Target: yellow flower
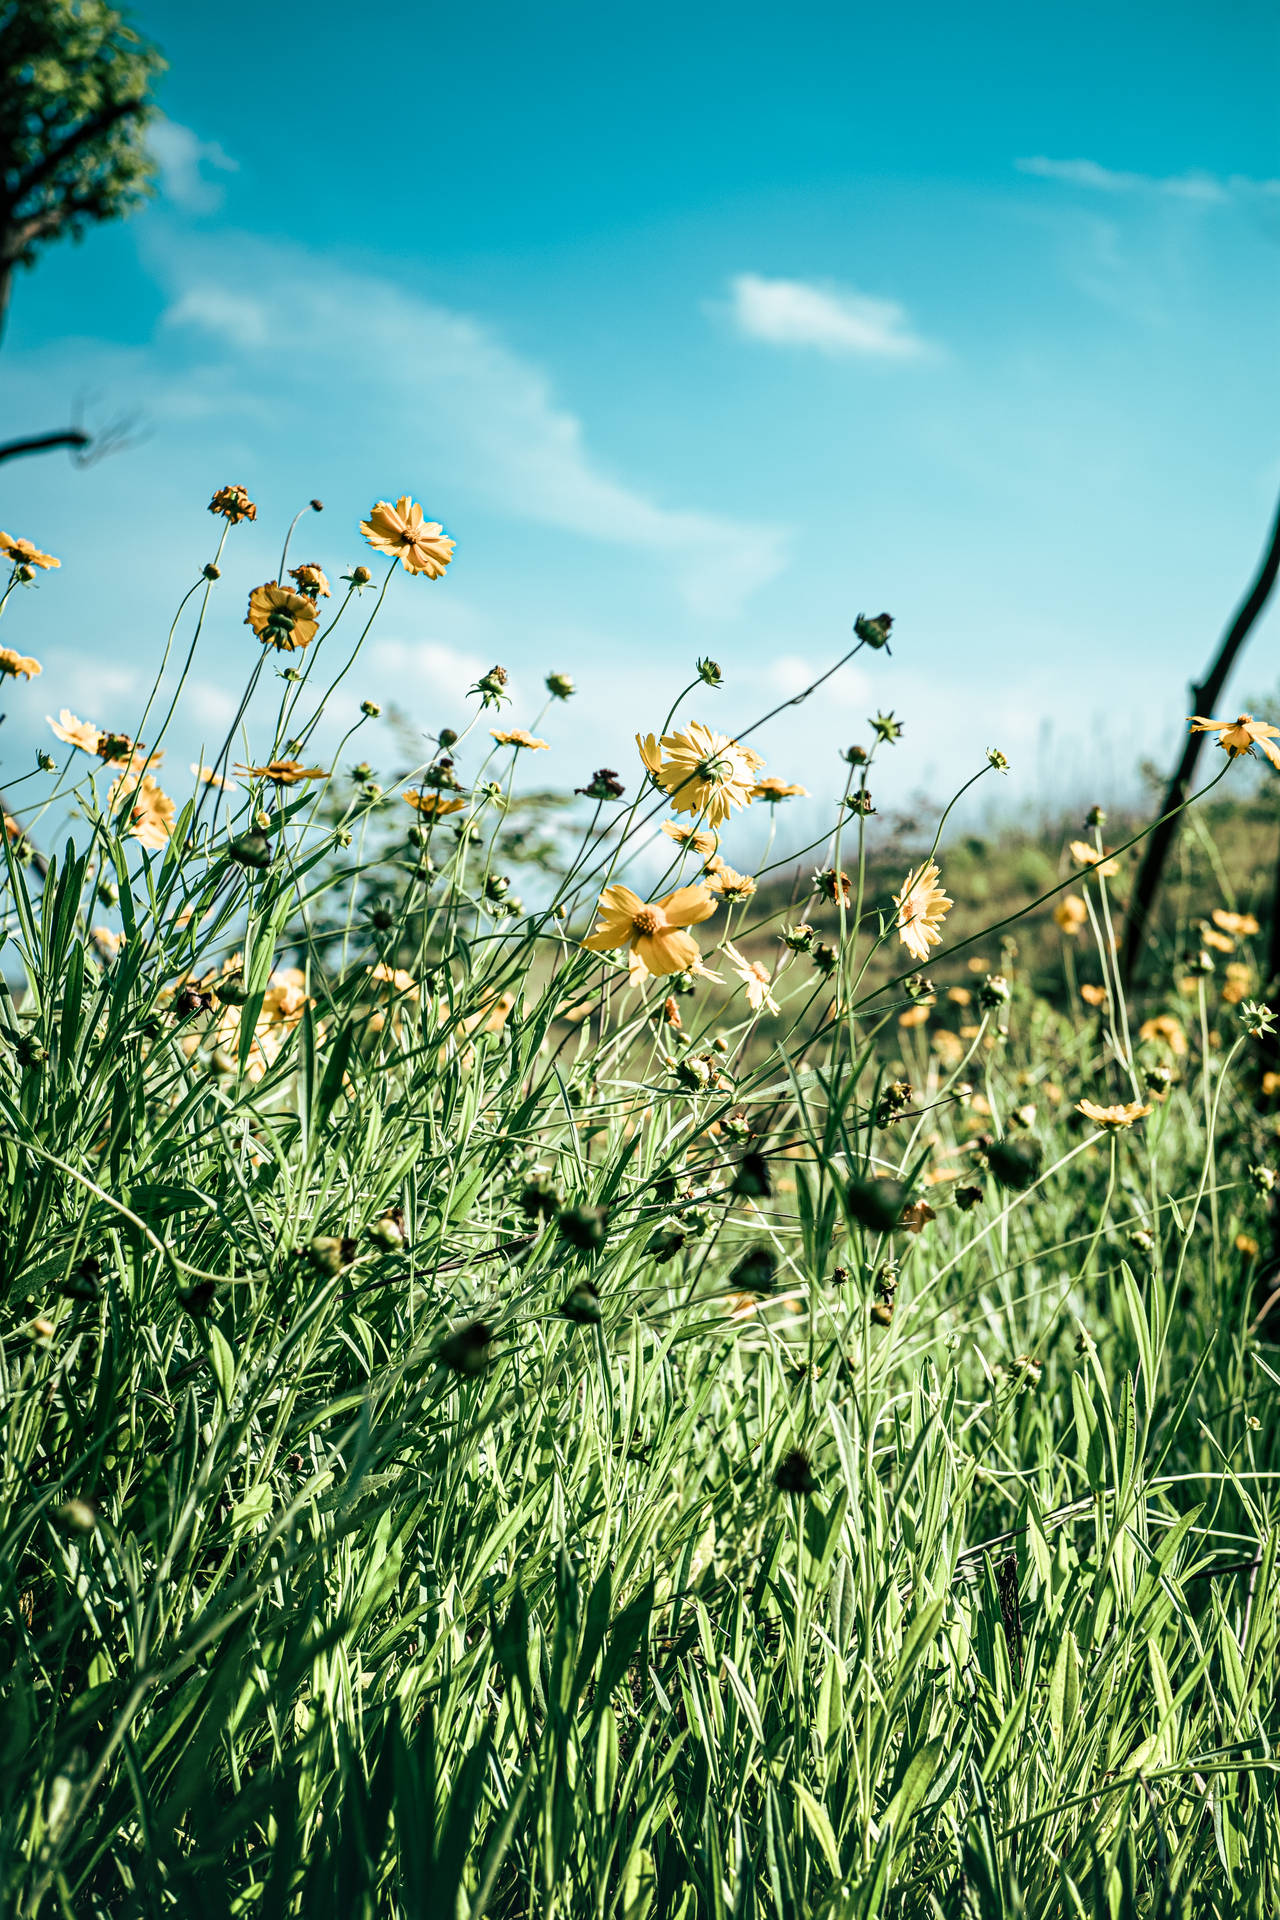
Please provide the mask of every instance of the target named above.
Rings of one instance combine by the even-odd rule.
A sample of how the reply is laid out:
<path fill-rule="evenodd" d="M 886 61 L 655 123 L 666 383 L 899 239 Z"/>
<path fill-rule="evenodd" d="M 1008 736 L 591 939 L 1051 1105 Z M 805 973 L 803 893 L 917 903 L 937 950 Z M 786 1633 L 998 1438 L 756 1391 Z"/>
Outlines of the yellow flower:
<path fill-rule="evenodd" d="M 931 1004 L 920 1003 L 907 1008 L 898 1017 L 898 1024 L 900 1028 L 909 1029 L 925 1025 L 930 1018 Z"/>
<path fill-rule="evenodd" d="M 1129 1128 L 1139 1119 L 1144 1117 L 1153 1110 L 1151 1104 L 1137 1101 L 1104 1107 L 1088 1099 L 1077 1102 L 1076 1110 L 1100 1128 L 1113 1130 Z"/>
<path fill-rule="evenodd" d="M 192 763 L 190 770 L 202 784 L 230 791 L 238 790 L 235 782 L 218 773 L 216 769 L 200 764 Z"/>
<path fill-rule="evenodd" d="M 763 780 L 759 781 L 752 790 L 751 798 L 773 804 L 794 797 L 807 796 L 808 790 L 799 784 L 787 783 L 777 776 L 766 776 Z"/>
<path fill-rule="evenodd" d="M 894 896 L 894 904 L 898 909 L 896 924 L 901 942 L 915 959 L 922 962 L 928 958 L 930 946 L 941 945 L 940 923 L 954 903 L 947 897 L 939 884 L 940 871 L 936 863 L 929 861 L 909 873 L 899 893 Z"/>
<path fill-rule="evenodd" d="M 652 734 L 635 736 L 642 761 L 671 799 L 674 812 L 703 815 L 711 828 L 722 826 L 734 806 L 744 807 L 751 803 L 763 760 L 731 738 L 715 732 L 698 722 L 691 722 L 686 729 L 662 736 L 660 746 Z"/>
<path fill-rule="evenodd" d="M 297 567 L 289 570 L 289 577 L 294 580 L 300 593 L 315 600 L 321 597 L 331 597 L 331 587 L 326 575 L 317 564 L 305 563 Z"/>
<path fill-rule="evenodd" d="M 1090 844 L 1082 840 L 1073 840 L 1070 844 L 1070 851 L 1077 864 L 1095 869 L 1099 876 L 1106 878 L 1112 877 L 1119 872 L 1119 864 L 1116 860 L 1106 857 Z"/>
<path fill-rule="evenodd" d="M 625 946 L 633 949 L 650 975 L 661 976 L 689 970 L 700 958 L 696 941 L 682 929 L 707 919 L 717 904 L 704 886 L 680 887 L 656 903 L 647 904 L 628 888 L 618 885 L 604 888 L 598 907 L 599 922 L 581 944 L 596 953 Z"/>
<path fill-rule="evenodd" d="M 1251 914 L 1240 914 L 1220 908 L 1214 908 L 1211 915 L 1214 925 L 1225 933 L 1241 938 L 1250 937 L 1258 934 L 1260 930 L 1259 921 Z"/>
<path fill-rule="evenodd" d="M 465 799 L 449 798 L 437 790 L 423 792 L 408 790 L 401 796 L 410 806 L 423 815 L 436 818 L 463 810 L 467 803 Z"/>
<path fill-rule="evenodd" d="M 1139 1040 L 1147 1042 L 1164 1042 L 1175 1056 L 1182 1057 L 1187 1053 L 1187 1038 L 1182 1024 L 1172 1015 L 1162 1014 L 1148 1018 L 1139 1028 Z"/>
<path fill-rule="evenodd" d="M 1251 970 L 1247 964 L 1237 962 L 1228 964 L 1225 970 L 1225 978 L 1221 993 L 1222 1000 L 1228 1005 L 1238 1005 L 1250 990 Z"/>
<path fill-rule="evenodd" d="M 1108 997 L 1106 987 L 1085 983 L 1080 988 L 1081 997 L 1087 1004 L 1096 1008 L 1106 1004 Z"/>
<path fill-rule="evenodd" d="M 417 999 L 419 991 L 418 984 L 407 971 L 391 967 L 385 963 L 380 963 L 366 970 L 372 982 L 390 986 L 395 993 Z"/>
<path fill-rule="evenodd" d="M 268 779 L 281 787 L 290 787 L 303 781 L 328 778 L 326 770 L 315 768 L 306 769 L 296 760 L 287 759 L 274 761 L 263 766 L 237 765 L 236 771 L 248 775 Z"/>
<path fill-rule="evenodd" d="M 1242 714 L 1234 721 L 1217 721 L 1198 716 L 1191 717 L 1189 724 L 1193 733 L 1216 732 L 1219 736 L 1219 744 L 1231 758 L 1251 753 L 1258 747 L 1275 767 L 1280 767 L 1280 751 L 1274 744 L 1275 739 L 1280 737 L 1280 728 L 1253 719 L 1252 715 Z"/>
<path fill-rule="evenodd" d="M 771 976 L 768 969 L 760 962 L 749 960 L 739 952 L 733 944 L 726 942 L 724 951 L 742 985 L 749 1006 L 755 1013 L 765 1009 L 772 1013 L 779 1013 L 779 1008 L 770 991 Z"/>
<path fill-rule="evenodd" d="M 58 559 L 36 548 L 32 542 L 23 538 L 14 538 L 0 531 L 0 550 L 16 567 L 23 566 L 45 570 L 59 568 L 61 563 Z"/>
<path fill-rule="evenodd" d="M 491 735 L 499 744 L 528 749 L 549 749 L 549 742 L 535 737 L 524 728 L 516 728 L 503 731 L 491 729 Z"/>
<path fill-rule="evenodd" d="M 709 888 L 727 901 L 735 903 L 749 899 L 757 891 L 754 877 L 737 872 L 715 856 L 715 864 L 706 868 Z"/>
<path fill-rule="evenodd" d="M 174 801 L 163 792 L 151 774 L 126 771 L 112 785 L 108 794 L 108 811 L 114 814 L 118 803 L 128 796 L 133 796 L 129 812 L 128 832 L 145 847 L 156 850 L 162 849 L 169 840 L 175 815 Z"/>
<path fill-rule="evenodd" d="M 270 581 L 254 589 L 250 594 L 246 621 L 263 642 L 282 650 L 302 649 L 309 645 L 318 630 L 318 610 L 313 600 Z"/>
<path fill-rule="evenodd" d="M 92 755 L 98 754 L 104 731 L 92 723 L 81 721 L 67 709 L 61 709 L 58 722 L 46 715 L 47 722 L 58 739 L 76 749 Z"/>
<path fill-rule="evenodd" d="M 24 677 L 28 681 L 42 672 L 41 664 L 33 658 L 24 656 L 7 647 L 0 647 L 0 677 Z"/>
<path fill-rule="evenodd" d="M 208 509 L 211 514 L 224 516 L 232 526 L 243 520 L 256 521 L 257 508 L 242 485 L 225 485 L 215 492 Z"/>
<path fill-rule="evenodd" d="M 1234 952 L 1236 943 L 1232 936 L 1203 925 L 1201 931 L 1201 945 L 1223 953 Z"/>
<path fill-rule="evenodd" d="M 1081 930 L 1087 920 L 1087 907 L 1085 902 L 1079 895 L 1067 894 L 1056 905 L 1053 911 L 1053 918 L 1062 931 L 1070 937 L 1075 937 Z"/>
<path fill-rule="evenodd" d="M 715 854 L 718 842 L 715 833 L 692 826 L 682 825 L 672 821 L 662 823 L 661 831 L 684 851 L 708 858 Z"/>
<path fill-rule="evenodd" d="M 394 504 L 379 500 L 371 510 L 369 520 L 361 523 L 361 530 L 371 546 L 398 559 L 409 574 L 425 574 L 432 579 L 442 577 L 453 556 L 455 542 L 444 534 L 440 523 L 425 521 L 422 507 L 403 495 Z"/>

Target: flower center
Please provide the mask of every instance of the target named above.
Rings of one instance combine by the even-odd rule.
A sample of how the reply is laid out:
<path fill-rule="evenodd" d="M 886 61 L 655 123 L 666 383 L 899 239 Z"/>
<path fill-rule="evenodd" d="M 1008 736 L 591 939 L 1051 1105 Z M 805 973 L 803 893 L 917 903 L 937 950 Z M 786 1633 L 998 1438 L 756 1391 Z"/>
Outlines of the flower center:
<path fill-rule="evenodd" d="M 657 908 L 645 905 L 633 917 L 633 927 L 636 934 L 643 936 L 651 936 L 657 933 L 664 922 L 664 917 Z"/>

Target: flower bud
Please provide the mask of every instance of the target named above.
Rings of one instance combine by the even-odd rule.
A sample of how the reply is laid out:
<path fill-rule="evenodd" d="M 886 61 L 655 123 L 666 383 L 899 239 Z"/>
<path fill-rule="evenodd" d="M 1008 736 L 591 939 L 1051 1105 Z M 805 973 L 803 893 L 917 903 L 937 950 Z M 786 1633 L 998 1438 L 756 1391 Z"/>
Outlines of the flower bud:
<path fill-rule="evenodd" d="M 365 717 L 373 719 L 380 717 L 382 709 L 378 702 L 370 700 L 366 700 L 361 703 L 360 711 Z"/>
<path fill-rule="evenodd" d="M 696 663 L 696 669 L 699 679 L 705 684 L 712 687 L 717 687 L 722 684 L 723 676 L 720 664 L 708 657 L 698 659 Z"/>
<path fill-rule="evenodd" d="M 868 617 L 861 614 L 855 620 L 854 631 L 859 640 L 877 650 L 887 647 L 893 623 L 893 616 L 887 612 L 874 617 Z"/>
<path fill-rule="evenodd" d="M 548 691 L 553 697 L 566 702 L 575 693 L 575 684 L 571 676 L 563 673 L 551 673 L 546 677 L 545 684 Z"/>
<path fill-rule="evenodd" d="M 774 1484 L 778 1491 L 796 1497 L 805 1497 L 817 1491 L 819 1485 L 806 1452 L 794 1448 L 780 1462 L 773 1475 Z"/>
<path fill-rule="evenodd" d="M 203 575 L 205 579 L 211 582 L 218 580 L 221 576 L 221 570 L 215 563 L 211 562 L 205 565 L 203 569 Z"/>

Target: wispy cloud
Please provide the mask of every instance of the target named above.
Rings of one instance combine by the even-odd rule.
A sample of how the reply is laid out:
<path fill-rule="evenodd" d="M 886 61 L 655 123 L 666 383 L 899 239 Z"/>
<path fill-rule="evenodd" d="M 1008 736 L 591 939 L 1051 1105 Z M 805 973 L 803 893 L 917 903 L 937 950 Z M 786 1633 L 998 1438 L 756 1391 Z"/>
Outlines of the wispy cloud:
<path fill-rule="evenodd" d="M 222 204 L 224 189 L 219 180 L 209 178 L 209 173 L 233 173 L 239 171 L 239 164 L 215 141 L 204 141 L 189 127 L 165 117 L 158 117 L 148 128 L 148 144 L 160 167 L 164 195 L 184 211 L 202 213 L 215 211 Z"/>
<path fill-rule="evenodd" d="M 1042 156 L 1019 159 L 1015 164 L 1022 173 L 1090 191 L 1111 195 L 1142 194 L 1204 205 L 1221 205 L 1251 197 L 1280 195 L 1280 180 L 1234 175 L 1223 178 L 1199 171 L 1163 176 L 1111 169 L 1089 159 L 1057 160 Z"/>
<path fill-rule="evenodd" d="M 906 310 L 896 301 L 867 295 L 846 287 L 743 273 L 730 281 L 730 316 L 738 331 L 746 337 L 775 346 L 813 348 L 830 355 L 903 360 L 920 358 L 930 351 L 927 343 L 912 329 Z"/>
<path fill-rule="evenodd" d="M 352 272 L 296 251 L 227 234 L 205 248 L 176 248 L 157 263 L 173 284 L 166 328 L 191 331 L 228 351 L 227 384 L 243 405 L 256 392 L 277 422 L 296 415 L 309 431 L 318 406 L 331 421 L 348 415 L 352 433 L 380 444 L 393 465 L 412 450 L 415 470 L 443 472 L 484 501 L 523 520 L 644 552 L 659 570 L 675 572 L 687 603 L 700 615 L 729 615 L 785 565 L 785 531 L 692 507 L 668 506 L 607 469 L 588 444 L 583 422 L 560 401 L 545 371 L 507 346 L 495 328 L 371 274 Z"/>

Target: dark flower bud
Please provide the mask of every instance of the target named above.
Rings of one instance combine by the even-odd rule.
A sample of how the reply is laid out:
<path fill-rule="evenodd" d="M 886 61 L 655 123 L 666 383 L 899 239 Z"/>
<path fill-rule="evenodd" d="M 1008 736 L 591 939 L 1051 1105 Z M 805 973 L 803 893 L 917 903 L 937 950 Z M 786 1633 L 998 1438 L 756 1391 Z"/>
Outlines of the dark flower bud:
<path fill-rule="evenodd" d="M 553 697 L 566 702 L 575 693 L 575 684 L 571 676 L 563 673 L 552 673 L 546 676 L 545 684 L 548 691 Z"/>
<path fill-rule="evenodd" d="M 560 1312 L 564 1317 L 577 1324 L 597 1323 L 600 1319 L 599 1298 L 598 1291 L 590 1280 L 581 1280 L 573 1287 L 560 1306 Z"/>
<path fill-rule="evenodd" d="M 618 778 L 615 770 L 607 768 L 600 768 L 593 773 L 589 782 L 583 787 L 575 789 L 576 793 L 598 800 L 613 799 L 620 798 L 625 790 L 624 785 Z"/>
<path fill-rule="evenodd" d="M 893 623 L 893 617 L 888 613 L 882 613 L 878 616 L 868 617 L 860 614 L 855 620 L 854 631 L 859 640 L 877 650 L 887 647 Z"/>
<path fill-rule="evenodd" d="M 607 1207 L 581 1204 L 576 1206 L 562 1209 L 556 1216 L 556 1228 L 561 1237 L 570 1245 L 584 1252 L 597 1252 L 604 1244 L 608 1234 L 609 1214 Z"/>
<path fill-rule="evenodd" d="M 768 1244 L 759 1244 L 744 1253 L 730 1273 L 728 1282 L 729 1290 L 767 1296 L 776 1289 L 777 1256 Z"/>
<path fill-rule="evenodd" d="M 490 1350 L 494 1336 L 491 1328 L 482 1321 L 476 1320 L 458 1328 L 443 1341 L 437 1353 L 438 1360 L 453 1371 L 465 1377 L 473 1377 L 484 1371 L 493 1358 Z"/>
<path fill-rule="evenodd" d="M 231 858 L 238 864 L 249 869 L 261 871 L 271 866 L 273 858 L 271 844 L 265 833 L 255 828 L 230 841 L 228 850 Z"/>
<path fill-rule="evenodd" d="M 755 1199 L 767 1197 L 771 1194 L 771 1180 L 769 1164 L 765 1155 L 758 1151 L 750 1151 L 743 1155 L 732 1184 L 732 1192 L 738 1197 Z"/>
<path fill-rule="evenodd" d="M 180 1306 L 187 1314 L 196 1319 L 205 1318 L 213 1302 L 216 1291 L 216 1281 L 203 1279 L 178 1296 Z"/>
<path fill-rule="evenodd" d="M 901 1181 L 890 1178 L 855 1178 L 848 1182 L 845 1189 L 845 1207 L 850 1218 L 870 1231 L 879 1233 L 888 1232 L 899 1223 L 907 1200 L 907 1190 Z"/>
<path fill-rule="evenodd" d="M 319 498 L 314 498 L 309 501 L 310 510 L 318 513 L 324 511 L 324 504 Z"/>
<path fill-rule="evenodd" d="M 855 744 L 847 748 L 841 757 L 851 766 L 860 766 L 866 764 L 869 756 L 867 750 L 859 744 Z"/>
<path fill-rule="evenodd" d="M 215 563 L 211 562 L 205 565 L 203 569 L 203 575 L 208 581 L 212 582 L 221 578 L 221 570 Z"/>
<path fill-rule="evenodd" d="M 810 1460 L 804 1451 L 796 1449 L 789 1452 L 778 1465 L 773 1476 L 774 1484 L 778 1491 L 793 1496 L 803 1497 L 816 1492 L 819 1484 L 814 1474 Z"/>
<path fill-rule="evenodd" d="M 682 1250 L 687 1243 L 688 1235 L 678 1228 L 670 1227 L 656 1230 L 646 1245 L 645 1252 L 659 1265 L 664 1264 Z"/>
<path fill-rule="evenodd" d="M 982 1188 L 976 1185 L 964 1185 L 956 1188 L 954 1194 L 956 1204 L 962 1211 L 967 1212 L 982 1203 L 984 1196 Z"/>
<path fill-rule="evenodd" d="M 539 1217 L 548 1218 L 555 1214 L 561 1204 L 561 1196 L 554 1182 L 546 1176 L 540 1176 L 526 1184 L 520 1195 L 519 1204 L 529 1218 Z"/>
<path fill-rule="evenodd" d="M 327 1277 L 334 1277 L 355 1259 L 357 1251 L 356 1241 L 348 1236 L 334 1236 L 320 1235 L 312 1238 L 307 1247 L 308 1257 L 319 1272 Z"/>
<path fill-rule="evenodd" d="M 999 974 L 987 975 L 978 991 L 979 1005 L 986 1010 L 993 1010 L 1009 1002 L 1012 990 L 1006 977 Z"/>
<path fill-rule="evenodd" d="M 1043 1151 L 1038 1141 L 1029 1138 L 1024 1140 L 984 1141 L 983 1150 L 987 1166 L 1001 1187 L 1011 1191 L 1023 1191 L 1032 1186 L 1042 1171 Z"/>

